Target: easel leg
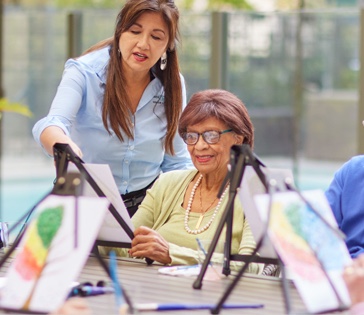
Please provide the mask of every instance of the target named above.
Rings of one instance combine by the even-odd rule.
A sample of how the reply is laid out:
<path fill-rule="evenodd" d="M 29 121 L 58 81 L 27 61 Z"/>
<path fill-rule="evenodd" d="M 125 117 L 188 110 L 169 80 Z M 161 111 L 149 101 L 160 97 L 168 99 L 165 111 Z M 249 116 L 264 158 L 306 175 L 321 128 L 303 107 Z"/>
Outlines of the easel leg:
<path fill-rule="evenodd" d="M 18 235 L 18 236 L 12 245 L 5 253 L 3 257 L 1 258 L 0 263 L 0 268 L 2 267 L 5 262 L 10 256 L 14 251 L 19 244 L 21 239 L 23 235 L 26 230 L 25 228 L 22 233 Z"/>
<path fill-rule="evenodd" d="M 216 306 L 211 310 L 211 314 L 219 314 L 222 307 L 222 306 L 237 284 L 244 273 L 247 269 L 249 265 L 250 261 L 248 261 L 240 270 L 239 272 L 230 285 L 227 289 L 222 297 Z"/>
<path fill-rule="evenodd" d="M 286 314 L 291 314 L 291 307 L 290 300 L 289 289 L 287 280 L 287 276 L 285 267 L 279 259 L 280 265 L 280 267 L 282 271 L 282 275 L 281 282 L 283 292 L 283 296 L 285 304 L 285 310 Z"/>
<path fill-rule="evenodd" d="M 91 251 L 91 253 L 95 255 L 99 262 L 102 267 L 110 278 L 111 278 L 110 270 L 109 269 L 107 265 L 104 260 L 99 253 L 98 248 L 96 242 L 95 242 Z"/>
<path fill-rule="evenodd" d="M 233 227 L 233 209 L 228 213 L 226 221 L 226 234 L 224 252 L 224 256 L 223 269 L 222 273 L 226 276 L 230 275 L 231 271 L 230 264 L 231 251 Z M 234 195 L 229 198 L 234 198 L 235 196 Z"/>
<path fill-rule="evenodd" d="M 216 247 L 219 238 L 222 232 L 225 222 L 226 222 L 229 211 L 232 211 L 231 207 L 234 201 L 234 198 L 229 198 L 226 208 L 225 208 L 220 221 L 217 228 L 214 236 L 212 240 L 206 257 L 201 267 L 201 270 L 196 280 L 194 281 L 193 286 L 194 289 L 201 289 L 202 285 L 202 281 L 208 267 L 209 262 L 210 263 L 212 255 Z"/>

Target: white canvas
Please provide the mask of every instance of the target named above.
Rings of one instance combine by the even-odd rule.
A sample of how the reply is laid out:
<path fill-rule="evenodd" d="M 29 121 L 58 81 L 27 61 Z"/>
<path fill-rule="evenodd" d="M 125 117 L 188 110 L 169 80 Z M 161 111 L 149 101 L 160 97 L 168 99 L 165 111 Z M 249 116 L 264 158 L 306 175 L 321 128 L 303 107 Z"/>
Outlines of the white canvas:
<path fill-rule="evenodd" d="M 123 201 L 119 192 L 112 174 L 109 165 L 105 164 L 82 164 L 95 181 L 111 204 L 112 204 L 123 219 L 126 224 L 130 227 L 131 231 L 134 231 L 134 227 Z M 108 212 L 98 234 L 97 240 L 127 243 L 131 243 L 131 239 L 116 220 L 110 211 Z M 98 196 L 90 185 L 86 181 L 83 191 L 83 195 L 90 196 Z M 78 171 L 75 165 L 70 162 L 69 171 Z"/>

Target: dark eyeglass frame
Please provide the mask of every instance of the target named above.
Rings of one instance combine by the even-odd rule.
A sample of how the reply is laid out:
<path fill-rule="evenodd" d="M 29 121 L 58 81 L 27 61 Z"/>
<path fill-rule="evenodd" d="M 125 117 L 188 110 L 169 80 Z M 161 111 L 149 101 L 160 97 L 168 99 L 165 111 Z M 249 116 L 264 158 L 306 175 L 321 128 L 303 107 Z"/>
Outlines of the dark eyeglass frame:
<path fill-rule="evenodd" d="M 182 134 L 182 138 L 184 142 L 188 145 L 194 145 L 199 141 L 200 135 L 206 143 L 210 144 L 214 144 L 218 143 L 222 134 L 227 133 L 233 131 L 233 129 L 227 129 L 222 131 L 212 130 L 208 130 L 201 133 L 195 132 L 185 132 Z M 219 135 L 218 136 L 217 140 L 212 142 L 206 139 L 206 133 L 210 133 L 211 132 L 215 132 Z M 193 143 L 189 143 L 187 140 L 187 136 L 188 134 L 192 134 L 197 135 L 196 141 Z"/>

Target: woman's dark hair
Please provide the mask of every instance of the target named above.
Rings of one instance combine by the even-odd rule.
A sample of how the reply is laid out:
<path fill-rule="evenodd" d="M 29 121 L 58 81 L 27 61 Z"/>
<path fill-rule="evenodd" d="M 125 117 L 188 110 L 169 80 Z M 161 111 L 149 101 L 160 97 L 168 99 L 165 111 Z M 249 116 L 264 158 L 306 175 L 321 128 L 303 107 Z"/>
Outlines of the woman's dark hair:
<path fill-rule="evenodd" d="M 176 49 L 176 45 L 179 40 L 179 12 L 173 0 L 128 0 L 117 16 L 115 32 L 113 37 L 100 42 L 88 49 L 84 54 L 111 45 L 110 58 L 107 73 L 107 78 L 104 98 L 103 103 L 103 123 L 109 132 L 109 125 L 121 141 L 124 141 L 120 129 L 124 131 L 129 138 L 133 138 L 132 125 L 130 114 L 130 101 L 127 93 L 125 89 L 126 82 L 124 77 L 119 49 L 119 41 L 121 34 L 129 29 L 143 13 L 153 12 L 161 15 L 169 31 L 169 39 L 167 53 L 167 67 L 163 72 L 160 68 L 160 60 L 152 67 L 152 73 L 162 82 L 164 89 L 164 101 L 165 113 L 167 120 L 167 131 L 165 141 L 165 148 L 168 153 L 174 154 L 173 143 L 173 139 L 177 131 L 179 118 L 182 110 L 182 86 L 178 58 Z"/>
<path fill-rule="evenodd" d="M 244 137 L 244 143 L 249 144 L 252 149 L 254 145 L 254 128 L 247 110 L 243 102 L 235 95 L 225 90 L 215 89 L 211 89 L 198 92 L 193 94 L 182 114 L 179 123 L 178 131 L 181 136 L 186 132 L 188 127 L 200 123 L 209 118 L 215 118 L 224 123 L 235 132 L 235 133 Z"/>

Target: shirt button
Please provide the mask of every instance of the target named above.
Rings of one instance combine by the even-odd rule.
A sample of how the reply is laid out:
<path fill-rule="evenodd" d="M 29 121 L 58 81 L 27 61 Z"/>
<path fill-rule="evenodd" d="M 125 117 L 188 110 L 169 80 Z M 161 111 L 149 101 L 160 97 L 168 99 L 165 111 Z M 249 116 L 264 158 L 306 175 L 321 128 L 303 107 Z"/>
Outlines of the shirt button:
<path fill-rule="evenodd" d="M 123 184 L 124 185 L 126 186 L 127 185 L 127 181 L 124 181 Z"/>
<path fill-rule="evenodd" d="M 129 150 L 133 150 L 134 149 L 134 145 L 130 145 L 132 146 L 129 146 Z"/>
<path fill-rule="evenodd" d="M 127 160 L 125 160 L 124 163 L 127 164 L 130 162 Z"/>

